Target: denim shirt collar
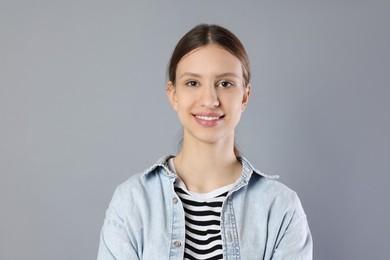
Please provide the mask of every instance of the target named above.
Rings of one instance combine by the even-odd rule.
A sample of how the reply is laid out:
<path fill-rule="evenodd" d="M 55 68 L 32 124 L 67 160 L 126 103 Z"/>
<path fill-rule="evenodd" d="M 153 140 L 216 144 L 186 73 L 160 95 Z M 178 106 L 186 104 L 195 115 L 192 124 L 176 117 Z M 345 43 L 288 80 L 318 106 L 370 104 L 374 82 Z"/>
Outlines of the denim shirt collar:
<path fill-rule="evenodd" d="M 248 160 L 244 157 L 239 157 L 238 160 L 240 160 L 242 164 L 242 174 L 241 178 L 245 183 L 249 182 L 249 180 L 252 174 L 253 173 L 257 174 L 268 179 L 276 179 L 280 177 L 277 175 L 268 175 L 263 173 L 252 166 Z M 175 178 L 179 177 L 169 169 L 167 165 L 169 159 L 176 156 L 172 155 L 169 155 L 167 156 L 161 157 L 159 160 L 150 167 L 144 171 L 142 175 L 144 177 L 152 172 L 156 169 L 160 167 L 161 167 L 165 170 L 161 173 L 169 177 Z"/>

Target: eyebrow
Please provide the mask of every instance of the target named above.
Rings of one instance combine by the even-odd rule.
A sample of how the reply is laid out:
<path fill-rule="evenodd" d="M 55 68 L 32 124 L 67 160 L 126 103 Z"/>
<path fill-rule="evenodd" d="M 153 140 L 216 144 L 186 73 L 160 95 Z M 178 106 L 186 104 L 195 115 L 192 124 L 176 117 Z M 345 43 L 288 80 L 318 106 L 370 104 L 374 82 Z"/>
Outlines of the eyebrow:
<path fill-rule="evenodd" d="M 181 75 L 180 75 L 179 79 L 183 78 L 185 76 L 189 76 L 198 78 L 202 78 L 200 77 L 202 76 L 196 73 L 188 72 L 186 72 Z M 218 74 L 217 77 L 221 77 L 232 76 L 237 78 L 241 78 L 236 74 L 231 72 L 227 72 L 227 73 Z"/>
<path fill-rule="evenodd" d="M 179 79 L 183 78 L 184 76 L 188 76 L 200 78 L 201 76 L 198 74 L 190 72 L 186 72 L 184 73 L 181 75 L 180 75 Z"/>

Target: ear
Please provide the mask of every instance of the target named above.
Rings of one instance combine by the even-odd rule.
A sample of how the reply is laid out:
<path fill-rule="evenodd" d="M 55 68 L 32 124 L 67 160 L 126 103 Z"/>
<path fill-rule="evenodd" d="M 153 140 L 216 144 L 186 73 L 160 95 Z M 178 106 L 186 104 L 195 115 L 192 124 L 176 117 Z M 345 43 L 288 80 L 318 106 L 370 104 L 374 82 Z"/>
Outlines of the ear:
<path fill-rule="evenodd" d="M 177 111 L 177 102 L 176 89 L 171 80 L 166 83 L 166 93 L 170 103 L 174 110 Z"/>
<path fill-rule="evenodd" d="M 251 92 L 251 84 L 248 83 L 244 89 L 244 94 L 242 104 L 242 111 L 244 111 L 247 105 Z"/>

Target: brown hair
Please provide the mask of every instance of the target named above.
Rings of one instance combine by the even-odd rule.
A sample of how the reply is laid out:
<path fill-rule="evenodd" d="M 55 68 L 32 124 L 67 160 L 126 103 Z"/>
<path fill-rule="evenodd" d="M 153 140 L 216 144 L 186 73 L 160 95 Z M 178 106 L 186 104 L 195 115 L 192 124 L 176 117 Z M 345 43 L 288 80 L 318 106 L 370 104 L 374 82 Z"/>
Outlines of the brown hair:
<path fill-rule="evenodd" d="M 180 61 L 185 55 L 198 48 L 210 44 L 216 44 L 229 52 L 241 61 L 244 81 L 244 87 L 250 82 L 250 74 L 249 59 L 244 47 L 238 38 L 231 32 L 225 28 L 217 25 L 199 24 L 188 32 L 180 39 L 175 48 L 171 57 L 168 67 L 168 78 L 174 86 L 176 82 L 176 72 L 177 66 Z"/>

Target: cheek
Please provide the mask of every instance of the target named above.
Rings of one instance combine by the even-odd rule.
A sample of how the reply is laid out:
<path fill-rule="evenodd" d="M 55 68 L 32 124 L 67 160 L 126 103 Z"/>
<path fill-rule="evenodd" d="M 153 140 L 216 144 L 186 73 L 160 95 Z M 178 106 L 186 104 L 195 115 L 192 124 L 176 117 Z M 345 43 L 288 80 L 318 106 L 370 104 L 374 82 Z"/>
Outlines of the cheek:
<path fill-rule="evenodd" d="M 242 101 L 242 97 L 237 95 L 231 95 L 233 96 L 228 96 L 224 98 L 223 102 L 227 108 L 231 109 L 233 111 L 242 111 L 242 107 L 243 103 Z"/>
<path fill-rule="evenodd" d="M 192 105 L 193 101 L 191 98 L 191 95 L 188 95 L 184 93 L 182 93 L 177 95 L 177 100 L 176 105 L 178 110 L 183 110 L 190 109 L 188 108 Z"/>
<path fill-rule="evenodd" d="M 178 114 L 179 118 L 184 118 L 187 114 L 188 116 L 189 110 L 190 112 L 190 107 L 188 103 L 188 100 L 186 100 L 182 98 L 180 98 L 179 100 L 178 98 L 175 108 L 175 110 Z"/>

